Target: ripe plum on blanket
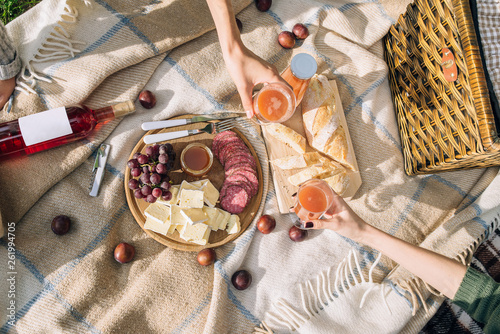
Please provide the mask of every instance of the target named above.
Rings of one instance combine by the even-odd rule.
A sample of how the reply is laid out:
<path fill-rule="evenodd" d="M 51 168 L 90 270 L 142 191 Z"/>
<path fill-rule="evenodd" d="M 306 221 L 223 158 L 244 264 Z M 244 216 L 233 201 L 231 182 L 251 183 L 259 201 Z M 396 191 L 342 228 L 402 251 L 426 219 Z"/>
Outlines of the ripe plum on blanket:
<path fill-rule="evenodd" d="M 300 40 L 307 38 L 309 34 L 308 28 L 303 24 L 302 23 L 299 23 L 295 24 L 292 30 L 293 33 L 297 39 L 302 39 Z"/>
<path fill-rule="evenodd" d="M 71 221 L 69 217 L 65 215 L 57 215 L 59 216 L 54 217 L 51 224 L 51 228 L 54 233 L 58 235 L 62 235 L 66 234 L 69 230 L 71 225 Z"/>
<path fill-rule="evenodd" d="M 214 250 L 211 248 L 207 248 L 200 251 L 197 256 L 197 260 L 201 266 L 206 266 L 210 265 L 214 263 L 216 258 L 216 254 Z"/>
<path fill-rule="evenodd" d="M 307 236 L 308 232 L 307 230 L 303 230 L 295 226 L 292 226 L 289 231 L 289 236 L 292 241 L 299 242 L 304 241 Z"/>
<path fill-rule="evenodd" d="M 260 232 L 264 234 L 268 234 L 272 232 L 275 229 L 276 225 L 276 221 L 272 216 L 268 215 L 264 215 L 258 220 L 257 224 L 257 228 Z"/>
<path fill-rule="evenodd" d="M 139 95 L 139 101 L 144 108 L 149 109 L 153 108 L 156 104 L 156 98 L 154 94 L 151 91 L 147 90 L 143 90 Z"/>
<path fill-rule="evenodd" d="M 235 272 L 232 276 L 231 281 L 234 287 L 239 290 L 244 290 L 248 288 L 251 284 L 252 280 L 252 276 L 251 275 L 248 271 L 244 270 L 240 270 Z"/>
<path fill-rule="evenodd" d="M 131 245 L 127 243 L 123 242 L 122 242 L 115 247 L 114 253 L 114 257 L 116 261 L 123 264 L 129 262 L 134 258 L 135 254 L 135 248 Z"/>
<path fill-rule="evenodd" d="M 272 4 L 272 0 L 256 0 L 256 6 L 259 11 L 264 12 L 270 9 L 270 8 Z"/>
<path fill-rule="evenodd" d="M 289 49 L 293 48 L 295 45 L 295 37 L 293 33 L 288 31 L 282 31 L 278 36 L 278 41 L 280 45 L 284 48 Z"/>

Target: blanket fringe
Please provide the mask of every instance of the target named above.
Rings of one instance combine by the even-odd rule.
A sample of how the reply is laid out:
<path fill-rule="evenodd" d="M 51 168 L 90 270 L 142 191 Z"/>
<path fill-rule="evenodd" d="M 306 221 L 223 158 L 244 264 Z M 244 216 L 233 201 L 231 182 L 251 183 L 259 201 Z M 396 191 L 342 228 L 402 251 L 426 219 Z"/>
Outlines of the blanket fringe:
<path fill-rule="evenodd" d="M 437 296 L 443 296 L 440 292 L 429 285 L 419 278 L 414 276 L 413 278 L 405 280 L 399 280 L 395 282 L 399 287 L 408 292 L 410 296 L 409 299 L 412 309 L 412 315 L 416 314 L 420 307 L 422 305 L 427 315 L 429 313 L 429 309 L 424 297 L 423 296 L 428 292 Z M 497 213 L 493 220 L 489 222 L 489 225 L 482 235 L 477 238 L 472 244 L 460 253 L 456 255 L 455 259 L 467 266 L 471 261 L 474 253 L 482 242 L 497 228 L 499 227 L 500 217 L 500 213 Z"/>
<path fill-rule="evenodd" d="M 364 278 L 356 252 L 351 249 L 348 254 L 337 267 L 332 289 L 331 267 L 317 275 L 316 278 L 299 284 L 302 310 L 297 311 L 289 304 L 284 300 L 280 298 L 274 305 L 275 311 L 269 311 L 267 314 L 272 322 L 285 327 L 292 331 L 296 330 L 309 320 L 319 314 L 332 302 L 342 294 L 344 294 L 355 286 L 365 283 L 373 283 L 373 271 L 382 257 L 380 252 L 375 261 L 371 266 L 368 273 L 368 280 Z M 369 294 L 375 287 L 375 284 L 364 293 L 361 299 L 359 307 L 362 308 Z M 387 303 L 385 290 L 382 283 L 381 296 L 388 311 L 391 312 Z M 263 321 L 260 326 L 254 328 L 254 334 L 263 333 L 272 333 L 264 323 L 264 325 L 269 332 L 262 332 Z"/>
<path fill-rule="evenodd" d="M 26 94 L 37 94 L 35 88 L 37 81 L 43 81 L 48 83 L 52 83 L 52 80 L 35 71 L 32 64 L 49 61 L 62 60 L 75 56 L 75 54 L 82 51 L 74 46 L 86 43 L 70 39 L 71 36 L 62 24 L 75 24 L 79 13 L 75 7 L 66 4 L 64 8 L 64 12 L 60 15 L 60 19 L 52 29 L 48 37 L 44 40 L 34 56 L 23 65 L 20 76 L 18 76 L 16 90 Z M 91 0 L 82 0 L 87 7 L 92 7 Z"/>

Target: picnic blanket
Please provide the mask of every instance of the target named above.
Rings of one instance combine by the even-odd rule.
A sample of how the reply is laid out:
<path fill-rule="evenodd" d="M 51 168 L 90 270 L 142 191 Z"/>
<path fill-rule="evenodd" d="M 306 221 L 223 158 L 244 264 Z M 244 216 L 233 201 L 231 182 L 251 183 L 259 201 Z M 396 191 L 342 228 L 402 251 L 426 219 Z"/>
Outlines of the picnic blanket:
<path fill-rule="evenodd" d="M 211 267 L 199 267 L 194 253 L 171 250 L 147 236 L 133 218 L 126 203 L 123 181 L 127 157 L 144 133 L 139 124 L 187 113 L 203 114 L 224 111 L 242 111 L 238 95 L 225 67 L 208 8 L 203 0 L 146 1 L 46 0 L 6 26 L 18 46 L 25 66 L 10 113 L 2 112 L 2 121 L 83 100 L 93 108 L 136 97 L 143 87 L 155 92 L 159 104 L 147 111 L 136 102 L 137 113 L 101 126 L 85 141 L 0 163 L 0 210 L 5 223 L 15 222 L 15 239 L 1 239 L 0 258 L 6 262 L 11 251 L 15 254 L 14 285 L 0 276 L 2 297 L 15 287 L 13 319 L 8 319 L 11 311 L 1 306 L 0 332 L 27 333 L 47 332 L 216 333 L 249 333 L 263 321 L 276 333 L 367 332 L 418 332 L 438 309 L 444 298 L 431 293 L 431 289 L 386 257 L 329 231 L 311 231 L 306 242 L 294 243 L 287 238 L 294 216 L 278 214 L 274 190 L 267 172 L 263 180 L 266 192 L 260 211 L 275 216 L 278 227 L 268 236 L 256 231 L 255 222 L 236 240 L 216 249 L 218 261 Z M 243 22 L 242 40 L 251 50 L 283 71 L 294 54 L 307 51 L 318 60 L 318 72 L 337 82 L 364 184 L 349 203 L 364 220 L 398 237 L 465 262 L 470 261 L 473 251 L 498 223 L 500 179 L 495 168 L 410 177 L 404 175 L 400 141 L 389 90 L 381 40 L 406 4 L 399 1 L 274 1 L 270 11 L 259 13 L 252 1 L 232 1 L 238 18 Z M 100 195 L 94 199 L 87 195 L 96 147 L 103 141 L 112 146 Z M 290 29 L 298 21 L 309 26 L 310 36 L 291 50 L 282 49 L 275 41 L 279 31 Z M 113 248 L 122 241 L 135 245 L 136 255 L 133 261 L 122 266 L 113 259 Z M 72 230 L 65 236 L 55 236 L 50 229 L 50 220 L 61 213 L 73 218 Z M 232 288 L 231 274 L 242 267 L 253 274 L 252 286 L 243 292 Z M 248 137 L 258 150 L 260 163 L 268 170 L 268 163 L 258 129 L 248 129 Z"/>

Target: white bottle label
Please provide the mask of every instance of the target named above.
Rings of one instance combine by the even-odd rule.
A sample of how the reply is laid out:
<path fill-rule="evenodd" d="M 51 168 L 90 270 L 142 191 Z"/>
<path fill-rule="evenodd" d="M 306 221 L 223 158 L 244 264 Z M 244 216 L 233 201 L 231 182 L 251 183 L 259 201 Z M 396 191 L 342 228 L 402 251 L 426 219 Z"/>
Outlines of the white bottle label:
<path fill-rule="evenodd" d="M 26 146 L 34 145 L 45 141 L 53 139 L 73 133 L 66 111 L 65 107 L 60 107 L 35 114 L 19 118 L 18 121 L 21 133 Z"/>

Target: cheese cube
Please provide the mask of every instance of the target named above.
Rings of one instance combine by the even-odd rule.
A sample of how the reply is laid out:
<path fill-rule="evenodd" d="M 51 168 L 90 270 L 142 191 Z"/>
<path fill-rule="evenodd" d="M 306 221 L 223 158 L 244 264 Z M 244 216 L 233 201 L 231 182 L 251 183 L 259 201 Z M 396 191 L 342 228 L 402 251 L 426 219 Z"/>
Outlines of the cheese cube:
<path fill-rule="evenodd" d="M 230 234 L 238 233 L 241 229 L 239 216 L 233 214 L 232 216 L 231 214 L 226 230 L 229 235 Z"/>
<path fill-rule="evenodd" d="M 205 179 L 203 180 L 199 180 L 191 182 L 189 184 L 197 188 L 197 189 L 201 189 L 204 185 L 205 183 Z"/>
<path fill-rule="evenodd" d="M 171 223 L 175 225 L 182 226 L 188 224 L 189 224 L 187 218 L 183 215 L 181 213 L 181 209 L 180 207 L 176 205 L 172 205 L 171 208 L 171 220 L 170 218 Z"/>
<path fill-rule="evenodd" d="M 190 225 L 202 223 L 207 221 L 208 219 L 207 215 L 205 213 L 202 209 L 196 208 L 190 208 L 188 209 L 181 209 L 181 214 L 185 217 L 187 221 Z"/>
<path fill-rule="evenodd" d="M 195 186 L 184 180 L 181 183 L 179 191 L 179 195 L 184 189 L 193 190 L 201 190 L 196 186 Z"/>
<path fill-rule="evenodd" d="M 219 192 L 208 179 L 207 179 L 203 188 L 204 198 L 204 202 L 209 206 L 213 208 L 216 204 L 219 198 Z"/>
<path fill-rule="evenodd" d="M 166 223 L 160 223 L 157 221 L 149 217 L 148 216 L 145 222 L 144 227 L 144 228 L 155 232 L 164 235 L 166 235 L 169 231 L 172 226 L 170 222 Z"/>
<path fill-rule="evenodd" d="M 166 201 L 161 198 L 161 197 L 157 199 L 158 200 L 154 203 L 157 203 L 165 205 L 173 205 L 177 204 L 178 200 L 178 194 L 180 186 L 181 185 L 172 185 L 169 190 L 172 194 L 172 197 L 170 201 Z"/>
<path fill-rule="evenodd" d="M 204 223 L 206 224 L 214 231 L 218 230 L 218 228 L 219 224 L 217 220 L 219 213 L 219 209 L 206 206 L 205 207 L 204 205 L 203 210 L 209 219 Z"/>
<path fill-rule="evenodd" d="M 204 202 L 204 195 L 203 191 L 199 190 L 195 190 L 183 189 L 180 194 L 180 198 L 179 205 L 182 208 L 199 208 L 199 209 L 203 208 Z"/>
<path fill-rule="evenodd" d="M 169 234 L 173 234 L 175 232 L 176 228 L 179 225 L 171 224 L 170 225 L 170 226 L 167 232 Z"/>
<path fill-rule="evenodd" d="M 158 223 L 162 224 L 169 220 L 171 213 L 170 207 L 160 204 L 155 202 L 151 204 L 145 209 L 144 213 L 146 217 L 158 222 Z"/>
<path fill-rule="evenodd" d="M 195 224 L 193 225 L 187 224 L 182 227 L 182 229 L 180 233 L 180 237 L 186 241 L 190 241 L 195 240 L 199 241 L 202 240 L 205 235 L 206 231 L 210 229 L 208 225 L 204 224 Z"/>
<path fill-rule="evenodd" d="M 212 229 L 208 228 L 205 233 L 203 237 L 200 239 L 195 240 L 191 240 L 191 242 L 201 245 L 206 245 L 208 242 L 210 235 L 211 230 Z"/>
<path fill-rule="evenodd" d="M 223 230 L 226 228 L 227 224 L 229 221 L 231 215 L 229 212 L 222 210 L 220 210 L 220 214 L 219 227 L 218 229 Z"/>

